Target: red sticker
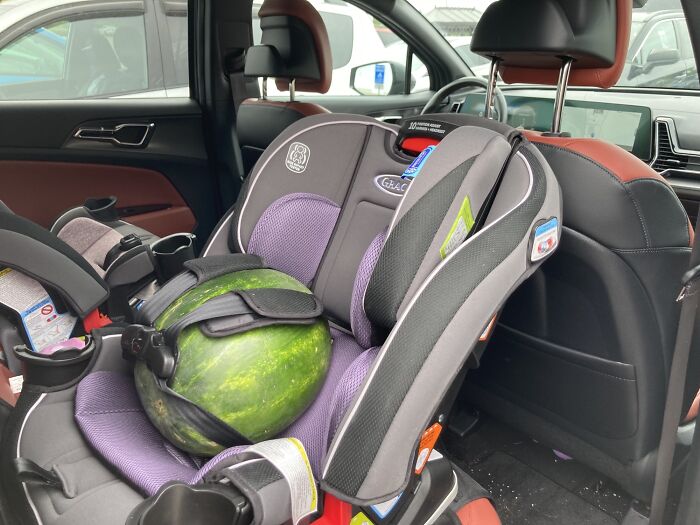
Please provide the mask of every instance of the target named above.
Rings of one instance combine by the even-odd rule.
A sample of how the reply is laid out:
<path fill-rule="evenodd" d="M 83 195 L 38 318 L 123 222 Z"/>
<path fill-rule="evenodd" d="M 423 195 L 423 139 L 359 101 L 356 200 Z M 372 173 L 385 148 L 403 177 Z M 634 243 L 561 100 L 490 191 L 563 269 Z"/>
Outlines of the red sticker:
<path fill-rule="evenodd" d="M 47 316 L 54 312 L 53 311 L 54 309 L 52 305 L 48 304 L 41 308 L 41 314 L 45 316 Z"/>

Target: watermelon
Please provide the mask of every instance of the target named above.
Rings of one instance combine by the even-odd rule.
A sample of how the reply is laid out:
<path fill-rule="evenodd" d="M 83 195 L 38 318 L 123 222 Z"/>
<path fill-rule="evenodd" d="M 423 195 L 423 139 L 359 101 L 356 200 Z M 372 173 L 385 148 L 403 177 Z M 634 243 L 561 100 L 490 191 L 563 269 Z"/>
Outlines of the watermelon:
<path fill-rule="evenodd" d="M 169 383 L 171 390 L 217 417 L 250 441 L 257 442 L 274 437 L 297 419 L 315 398 L 323 383 L 330 362 L 331 340 L 327 322 L 320 319 L 309 325 L 275 325 L 258 328 L 239 334 L 216 338 L 207 337 L 196 324 L 183 330 L 178 339 L 179 358 L 177 368 Z M 151 421 L 168 440 L 182 450 L 202 456 L 212 456 L 222 450 L 222 446 L 206 438 L 195 428 L 174 414 L 168 407 L 169 398 L 158 386 L 154 375 L 144 362 L 138 361 L 135 368 L 135 382 L 140 399 Z M 304 285 L 286 274 L 270 269 L 256 269 L 227 274 L 206 282 L 185 293 L 168 307 L 155 322 L 155 328 L 162 330 L 213 297 L 235 290 L 262 288 L 283 288 L 311 293 Z"/>

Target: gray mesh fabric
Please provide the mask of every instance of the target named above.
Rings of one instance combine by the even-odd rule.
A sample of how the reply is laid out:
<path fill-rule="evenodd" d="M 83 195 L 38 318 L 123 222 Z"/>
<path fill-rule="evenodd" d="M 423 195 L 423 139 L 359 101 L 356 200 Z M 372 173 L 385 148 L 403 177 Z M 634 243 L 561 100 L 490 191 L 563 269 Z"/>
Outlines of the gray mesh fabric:
<path fill-rule="evenodd" d="M 101 223 L 89 218 L 79 217 L 70 221 L 58 232 L 57 236 L 82 255 L 101 277 L 105 275 L 104 262 L 107 254 L 111 248 L 118 244 L 122 237 L 117 231 Z"/>
<path fill-rule="evenodd" d="M 386 236 L 386 231 L 382 231 L 375 238 L 367 249 L 362 259 L 354 282 L 350 308 L 351 316 L 350 320 L 353 333 L 358 343 L 365 348 L 369 348 L 372 344 L 372 326 L 364 310 L 364 297 L 366 289 L 384 244 Z"/>

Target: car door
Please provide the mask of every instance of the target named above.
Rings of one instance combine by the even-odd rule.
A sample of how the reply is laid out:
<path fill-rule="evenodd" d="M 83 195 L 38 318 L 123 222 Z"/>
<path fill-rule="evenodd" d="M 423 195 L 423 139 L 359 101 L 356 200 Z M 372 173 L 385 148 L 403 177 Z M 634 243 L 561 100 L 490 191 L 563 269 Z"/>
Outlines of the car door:
<path fill-rule="evenodd" d="M 119 216 L 161 236 L 181 231 L 194 231 L 204 240 L 222 212 L 216 178 L 210 173 L 203 133 L 202 110 L 190 95 L 189 76 L 187 2 L 167 0 L 24 0 L 0 7 L 0 198 L 15 212 L 48 228 L 63 211 L 80 204 L 90 197 L 117 196 Z"/>

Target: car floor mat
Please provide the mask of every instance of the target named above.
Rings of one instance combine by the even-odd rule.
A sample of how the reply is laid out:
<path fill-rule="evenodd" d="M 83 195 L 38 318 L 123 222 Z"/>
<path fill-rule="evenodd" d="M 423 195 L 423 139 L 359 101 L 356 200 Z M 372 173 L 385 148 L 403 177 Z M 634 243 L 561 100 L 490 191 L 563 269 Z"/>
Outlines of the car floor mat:
<path fill-rule="evenodd" d="M 450 458 L 492 494 L 494 503 L 504 525 L 515 524 L 531 524 L 580 523 L 605 525 L 618 523 L 622 520 L 633 501 L 617 484 L 574 460 L 563 460 L 550 449 L 496 421 L 490 419 L 483 422 L 476 431 L 461 439 L 451 432 L 446 436 L 445 443 Z"/>

